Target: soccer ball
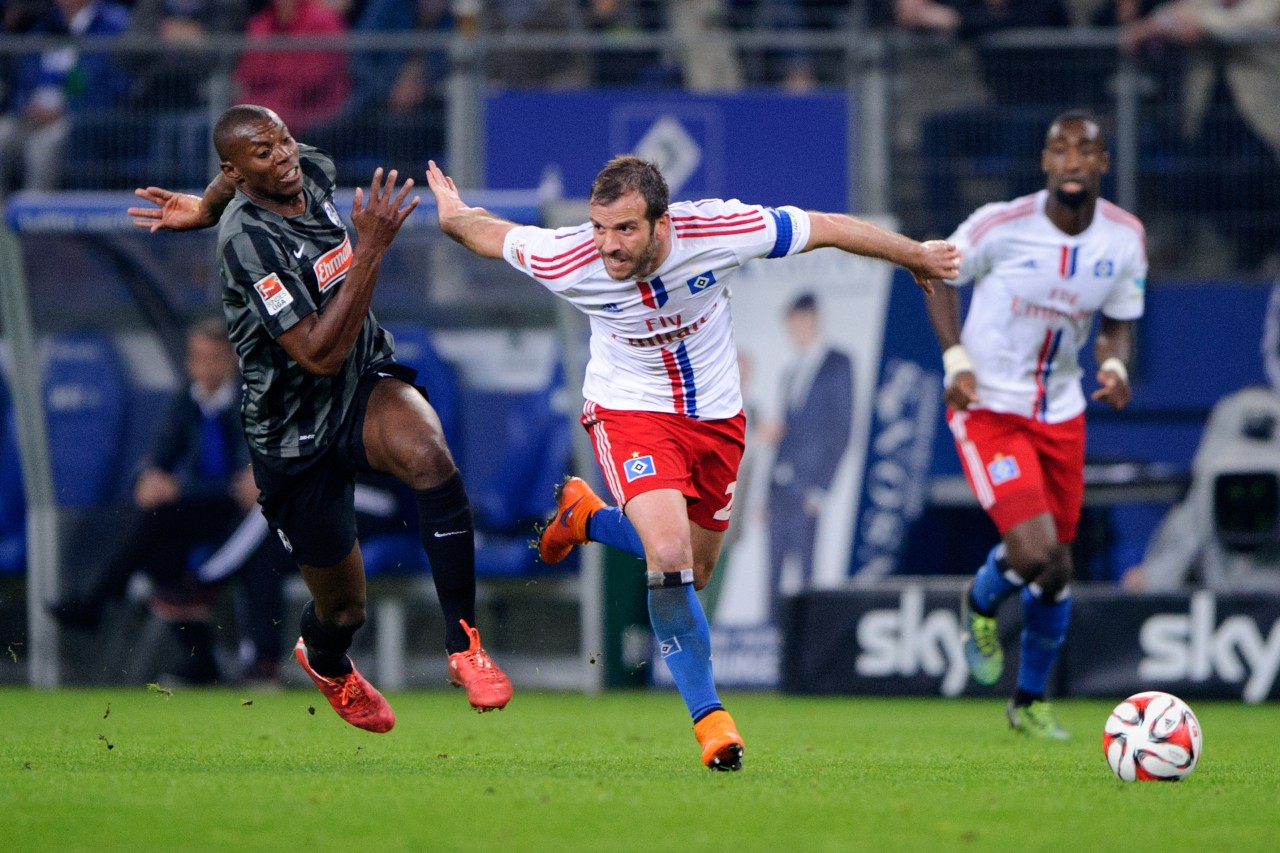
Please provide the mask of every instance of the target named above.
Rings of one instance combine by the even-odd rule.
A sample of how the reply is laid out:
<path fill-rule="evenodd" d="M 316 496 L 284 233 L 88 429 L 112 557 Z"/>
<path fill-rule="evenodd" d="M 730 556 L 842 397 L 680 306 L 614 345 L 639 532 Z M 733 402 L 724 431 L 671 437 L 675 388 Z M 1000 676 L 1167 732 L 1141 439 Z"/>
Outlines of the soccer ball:
<path fill-rule="evenodd" d="M 1104 753 L 1113 772 L 1122 781 L 1176 781 L 1186 778 L 1195 768 L 1202 749 L 1202 736 L 1199 722 L 1190 707 L 1178 697 L 1160 691 L 1148 691 L 1132 695 L 1115 707 L 1105 725 L 1102 741 Z"/>

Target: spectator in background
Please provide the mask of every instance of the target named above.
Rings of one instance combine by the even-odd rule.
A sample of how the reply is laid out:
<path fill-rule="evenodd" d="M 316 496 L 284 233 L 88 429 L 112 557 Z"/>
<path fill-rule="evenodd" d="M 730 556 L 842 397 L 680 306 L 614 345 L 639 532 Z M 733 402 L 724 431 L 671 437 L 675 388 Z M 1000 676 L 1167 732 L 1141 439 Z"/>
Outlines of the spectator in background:
<path fill-rule="evenodd" d="M 1280 41 L 1235 42 L 1231 39 L 1280 26 L 1280 0 L 1173 0 L 1122 26 L 1120 48 L 1133 54 L 1163 41 L 1192 47 L 1184 82 L 1180 132 L 1189 154 L 1207 165 L 1193 179 L 1195 193 L 1208 207 L 1228 229 L 1235 244 L 1237 262 L 1246 269 L 1257 269 L 1280 244 L 1280 97 Z"/>
<path fill-rule="evenodd" d="M 169 625 L 176 642 L 191 654 L 182 656 L 183 668 L 174 674 L 191 683 L 213 683 L 221 677 L 214 653 L 215 640 L 210 619 L 219 589 L 214 582 L 242 566 L 251 587 L 281 582 L 289 561 L 276 538 L 258 537 L 249 548 L 238 550 L 233 563 L 208 580 L 201 578 L 198 554 L 206 555 L 228 542 L 244 524 L 261 524 L 247 448 L 240 423 L 241 386 L 235 356 L 220 317 L 194 323 L 188 332 L 186 369 L 191 384 L 174 395 L 134 485 L 134 513 L 121 525 L 122 539 L 84 589 L 50 605 L 51 614 L 65 627 L 96 628 L 108 601 L 122 597 L 134 572 L 144 571 L 152 583 L 151 611 Z M 257 672 L 272 678 L 282 650 L 279 636 L 272 642 L 263 621 L 272 621 L 269 613 L 259 619 L 247 633 L 257 639 Z M 219 556 L 225 565 L 229 554 Z"/>
<path fill-rule="evenodd" d="M 600 51 L 592 56 L 591 80 L 593 84 L 607 86 L 645 84 L 661 84 L 678 85 L 678 71 L 674 66 L 666 63 L 656 51 L 628 49 Z M 625 37 L 630 35 L 659 31 L 663 25 L 664 10 L 654 3 L 637 0 L 583 0 L 583 11 L 587 30 L 613 37 Z"/>
<path fill-rule="evenodd" d="M 338 51 L 251 51 L 242 56 L 234 72 L 234 78 L 239 87 L 238 100 L 259 104 L 275 111 L 294 133 L 303 134 L 338 115 L 350 92 L 350 68 L 346 53 Z M 251 37 L 341 35 L 347 31 L 347 25 L 339 14 L 319 0 L 271 0 L 267 6 L 249 19 L 246 32 Z"/>
<path fill-rule="evenodd" d="M 743 80 L 741 65 L 734 45 L 716 38 L 727 35 L 727 0 L 684 0 L 669 4 L 667 24 L 670 31 L 691 40 L 679 49 L 684 89 L 697 92 L 732 91 L 742 88 Z"/>
<path fill-rule="evenodd" d="M 63 155 L 76 114 L 111 108 L 119 102 L 129 88 L 130 78 L 110 55 L 98 53 L 82 53 L 75 47 L 51 49 L 22 59 L 8 111 L 0 120 L 0 194 L 14 186 L 29 190 L 55 190 L 60 183 Z M 55 0 L 28 31 L 34 34 L 57 36 L 112 36 L 126 31 L 130 12 L 123 6 L 103 0 Z"/>
<path fill-rule="evenodd" d="M 442 51 L 372 50 L 352 54 L 353 87 L 336 118 L 317 127 L 308 134 L 308 142 L 333 155 L 340 169 L 339 181 L 360 182 L 370 170 L 369 159 L 411 172 L 425 166 L 426 160 L 444 150 L 444 84 L 449 61 Z M 370 0 L 352 10 L 351 33 L 396 32 L 446 32 L 455 28 L 449 0 Z"/>
<path fill-rule="evenodd" d="M 190 109 L 206 102 L 205 86 L 210 76 L 212 55 L 188 50 L 202 44 L 210 34 L 238 34 L 244 32 L 249 0 L 136 0 L 127 34 L 151 41 L 159 50 L 158 54 L 135 55 L 136 75 L 130 97 L 130 104 L 151 109 L 174 110 Z"/>
<path fill-rule="evenodd" d="M 921 150 L 926 167 L 925 203 L 931 233 L 945 234 L 966 212 L 962 180 L 973 162 L 998 163 L 985 171 L 1007 181 L 1008 196 L 1035 191 L 1042 178 L 1029 155 L 1040 149 L 1044 126 L 1066 106 L 1083 106 L 1095 99 L 1093 89 L 1102 78 L 1096 57 L 1083 62 L 1072 62 L 1079 56 L 1056 50 L 1051 59 L 1043 49 L 992 46 L 986 38 L 1007 31 L 1030 27 L 1064 29 L 1072 23 L 1065 0 L 893 0 L 893 21 L 900 29 L 947 34 L 973 45 L 983 84 L 991 103 L 948 109 L 926 116 L 921 126 Z"/>

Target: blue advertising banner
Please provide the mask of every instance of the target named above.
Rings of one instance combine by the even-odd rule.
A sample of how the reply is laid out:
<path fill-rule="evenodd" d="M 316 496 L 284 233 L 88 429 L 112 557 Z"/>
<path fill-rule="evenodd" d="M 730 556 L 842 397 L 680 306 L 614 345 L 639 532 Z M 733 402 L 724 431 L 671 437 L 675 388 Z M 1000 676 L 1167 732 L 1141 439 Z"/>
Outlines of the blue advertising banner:
<path fill-rule="evenodd" d="M 855 123 L 857 106 L 844 91 L 793 95 L 763 92 L 712 95 L 646 90 L 615 89 L 591 92 L 508 91 L 491 94 L 486 100 L 486 186 L 493 190 L 555 185 L 565 198 L 586 198 L 594 175 L 613 155 L 634 153 L 659 163 L 671 186 L 673 200 L 722 197 L 775 206 L 785 204 L 826 211 L 857 211 L 859 197 L 848 170 L 849 133 Z"/>

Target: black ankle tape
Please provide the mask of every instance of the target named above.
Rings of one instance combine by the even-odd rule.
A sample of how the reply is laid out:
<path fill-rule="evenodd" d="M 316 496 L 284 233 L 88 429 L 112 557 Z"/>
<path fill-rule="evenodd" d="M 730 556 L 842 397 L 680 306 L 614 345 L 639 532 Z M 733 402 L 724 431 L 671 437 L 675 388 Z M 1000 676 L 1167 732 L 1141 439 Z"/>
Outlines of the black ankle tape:
<path fill-rule="evenodd" d="M 647 588 L 657 588 L 674 587 L 693 584 L 693 569 L 683 569 L 678 571 L 664 572 L 647 572 Z"/>

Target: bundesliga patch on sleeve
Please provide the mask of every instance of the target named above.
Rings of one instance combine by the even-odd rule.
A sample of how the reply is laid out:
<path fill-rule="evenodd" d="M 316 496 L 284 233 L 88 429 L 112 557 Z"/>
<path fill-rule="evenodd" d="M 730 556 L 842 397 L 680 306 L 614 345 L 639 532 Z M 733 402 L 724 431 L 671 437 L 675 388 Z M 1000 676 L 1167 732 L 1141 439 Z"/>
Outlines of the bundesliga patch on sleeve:
<path fill-rule="evenodd" d="M 294 301 L 291 293 L 284 286 L 276 273 L 272 273 L 254 283 L 254 287 L 270 316 L 275 316 L 283 310 Z"/>
<path fill-rule="evenodd" d="M 508 257 L 509 261 L 523 268 L 527 267 L 527 241 L 523 240 L 518 240 L 511 243 L 508 248 Z"/>
<path fill-rule="evenodd" d="M 623 466 L 624 473 L 628 482 L 632 482 L 643 477 L 656 475 L 656 469 L 652 455 L 634 457 L 626 461 Z"/>

